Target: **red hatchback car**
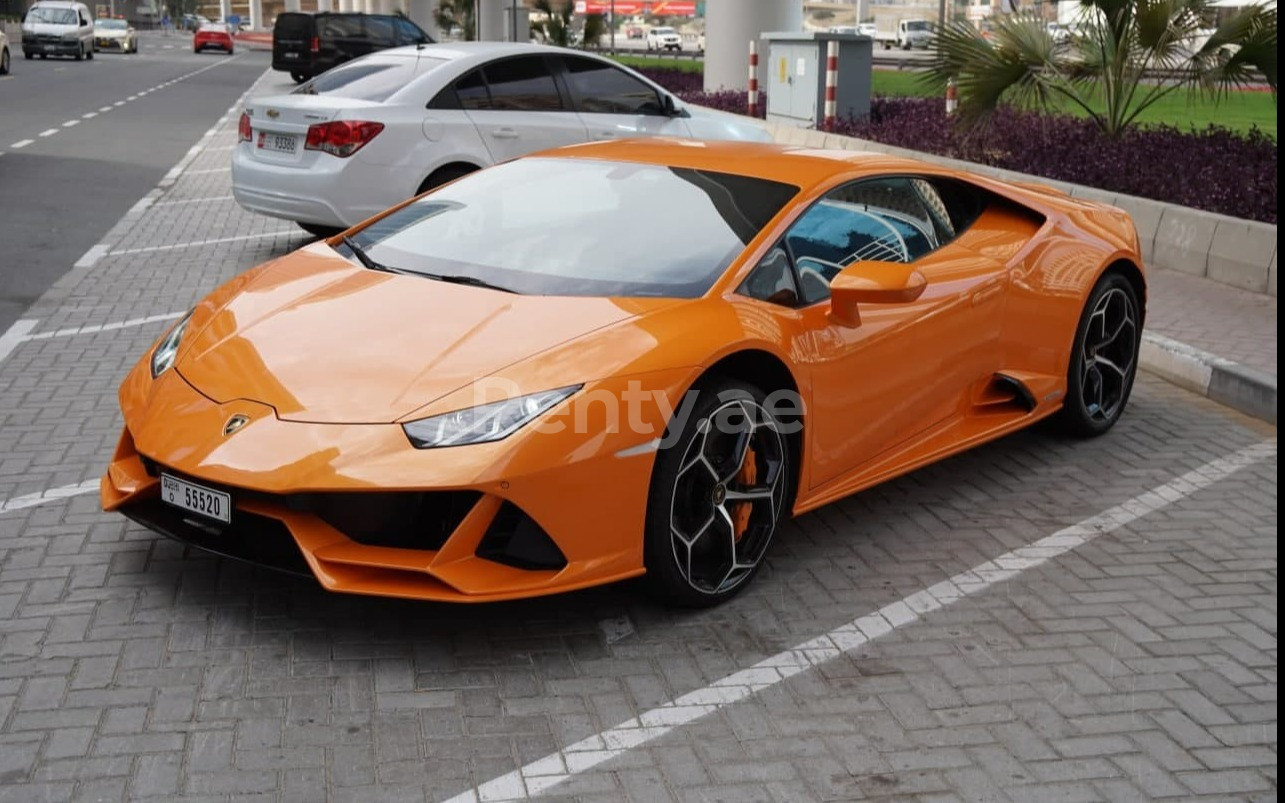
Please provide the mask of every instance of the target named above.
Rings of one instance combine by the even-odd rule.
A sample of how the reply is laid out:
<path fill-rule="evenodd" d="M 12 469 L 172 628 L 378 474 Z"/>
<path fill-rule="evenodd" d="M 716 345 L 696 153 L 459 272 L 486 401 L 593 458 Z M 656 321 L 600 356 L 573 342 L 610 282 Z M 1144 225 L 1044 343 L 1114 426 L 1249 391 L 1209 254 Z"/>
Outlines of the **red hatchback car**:
<path fill-rule="evenodd" d="M 200 26 L 194 34 L 193 43 L 193 53 L 199 53 L 206 48 L 217 48 L 229 54 L 234 53 L 234 39 L 228 26 L 220 23 L 213 23 Z"/>

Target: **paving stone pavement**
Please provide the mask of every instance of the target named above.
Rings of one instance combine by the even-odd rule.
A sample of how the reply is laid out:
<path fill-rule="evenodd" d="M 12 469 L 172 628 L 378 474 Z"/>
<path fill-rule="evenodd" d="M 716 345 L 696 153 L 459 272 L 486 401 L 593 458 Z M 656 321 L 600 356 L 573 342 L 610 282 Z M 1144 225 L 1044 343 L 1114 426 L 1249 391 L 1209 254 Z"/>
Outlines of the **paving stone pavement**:
<path fill-rule="evenodd" d="M 1172 271 L 1152 270 L 1149 275 L 1147 329 L 1202 350 L 1276 376 L 1278 372 L 1277 337 L 1277 297 L 1233 287 L 1208 279 Z"/>
<path fill-rule="evenodd" d="M 1275 429 L 1144 375 L 1121 425 L 1099 440 L 1067 441 L 1040 429 L 1018 434 L 801 517 L 786 528 L 752 588 L 712 612 L 654 607 L 630 583 L 548 599 L 473 607 L 329 595 L 317 585 L 191 551 L 99 509 L 93 493 L 0 513 L 0 801 L 67 800 L 427 801 L 448 798 L 952 575 L 1084 519 L 1234 450 L 1277 437 Z M 1273 456 L 1054 560 L 577 776 L 545 797 L 584 800 L 1106 800 L 1163 799 L 1275 800 L 1277 785 L 1277 459 Z M 71 273 L 29 312 L 42 332 L 182 311 L 217 283 L 306 241 L 287 224 L 243 212 L 229 198 L 228 173 L 216 172 L 236 136 L 230 117 L 171 188 L 104 238 L 118 251 L 224 237 L 265 236 L 214 245 L 116 254 Z M 115 385 L 166 324 L 154 324 L 21 343 L 0 367 L 0 500 L 84 481 L 100 473 L 118 437 Z"/>

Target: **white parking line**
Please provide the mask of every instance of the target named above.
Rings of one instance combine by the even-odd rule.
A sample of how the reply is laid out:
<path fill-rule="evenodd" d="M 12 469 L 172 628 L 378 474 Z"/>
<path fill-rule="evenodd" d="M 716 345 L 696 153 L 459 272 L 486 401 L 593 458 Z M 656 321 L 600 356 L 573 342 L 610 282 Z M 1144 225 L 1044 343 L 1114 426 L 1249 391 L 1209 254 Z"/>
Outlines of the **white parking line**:
<path fill-rule="evenodd" d="M 77 484 L 58 487 L 41 492 L 15 497 L 11 499 L 0 501 L 0 514 L 31 507 L 96 491 L 100 488 L 100 479 L 92 479 Z"/>
<path fill-rule="evenodd" d="M 224 167 L 196 170 L 190 170 L 186 172 L 186 175 L 191 175 L 212 174 L 217 173 L 230 172 L 230 166 Z"/>
<path fill-rule="evenodd" d="M 152 206 L 162 206 L 179 205 L 234 200 L 234 195 L 226 195 L 198 198 L 194 198 L 155 202 Z"/>
<path fill-rule="evenodd" d="M 0 336 L 0 363 L 20 344 L 25 340 L 28 334 L 38 324 L 38 319 L 18 319 Z"/>
<path fill-rule="evenodd" d="M 66 328 L 48 332 L 29 334 L 20 339 L 24 341 L 33 341 L 50 339 L 54 338 L 99 333 L 177 319 L 186 313 L 183 312 L 173 312 L 102 324 L 97 324 Z"/>
<path fill-rule="evenodd" d="M 19 149 L 24 148 L 29 145 L 34 143 L 35 140 L 31 139 L 26 139 L 13 143 L 10 147 L 14 149 Z"/>
<path fill-rule="evenodd" d="M 450 799 L 447 803 L 496 803 L 529 799 L 688 723 L 765 691 L 792 677 L 921 619 L 925 615 L 984 591 L 1201 490 L 1277 453 L 1276 440 L 1271 438 L 1218 459 L 1078 523 L 984 563 L 762 661 L 749 668 L 727 676 L 603 732 L 595 734 Z"/>
<path fill-rule="evenodd" d="M 59 132 L 60 129 L 55 128 L 53 129 L 49 129 L 42 132 L 37 136 L 41 137 L 46 137 L 51 136 Z"/>
<path fill-rule="evenodd" d="M 73 267 L 78 268 L 92 267 L 104 256 L 109 253 L 111 246 L 106 243 L 98 243 L 87 250 L 84 255 L 75 262 Z"/>
<path fill-rule="evenodd" d="M 109 252 L 110 256 L 195 247 L 216 244 L 289 235 L 306 236 L 300 229 L 288 229 L 265 233 L 203 240 L 165 245 L 125 249 Z"/>

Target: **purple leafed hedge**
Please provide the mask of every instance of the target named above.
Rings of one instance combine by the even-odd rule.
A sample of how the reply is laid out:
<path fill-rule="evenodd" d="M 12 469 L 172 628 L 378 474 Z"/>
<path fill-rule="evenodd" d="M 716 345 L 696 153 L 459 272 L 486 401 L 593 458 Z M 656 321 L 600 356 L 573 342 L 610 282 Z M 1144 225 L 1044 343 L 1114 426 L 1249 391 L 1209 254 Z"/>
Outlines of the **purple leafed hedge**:
<path fill-rule="evenodd" d="M 1247 134 L 1212 125 L 1208 129 L 1183 131 L 1173 127 L 1156 125 L 1134 128 L 1115 140 L 1105 137 L 1089 121 L 1079 118 L 1005 108 L 995 114 L 985 129 L 967 134 L 953 125 L 937 99 L 875 97 L 869 118 L 839 120 L 837 133 L 1049 178 L 1275 224 L 1277 219 L 1277 141 L 1256 129 Z M 748 110 L 744 91 L 703 92 L 700 74 L 657 69 L 643 72 L 688 102 L 743 115 Z M 766 97 L 760 98 L 759 116 L 764 114 Z"/>

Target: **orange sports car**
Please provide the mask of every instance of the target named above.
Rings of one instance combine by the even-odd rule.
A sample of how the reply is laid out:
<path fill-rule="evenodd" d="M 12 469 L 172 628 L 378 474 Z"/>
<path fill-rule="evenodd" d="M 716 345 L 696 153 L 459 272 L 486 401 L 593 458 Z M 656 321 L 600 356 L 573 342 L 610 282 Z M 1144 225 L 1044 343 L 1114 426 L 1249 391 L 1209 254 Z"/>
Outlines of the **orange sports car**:
<path fill-rule="evenodd" d="M 1122 415 L 1136 372 L 1146 284 L 1134 225 L 1122 211 L 1034 185 L 1019 185 L 884 155 L 739 143 L 646 140 L 584 145 L 521 158 L 459 179 L 338 235 L 251 270 L 213 292 L 164 335 L 126 378 L 119 393 L 125 428 L 102 483 L 102 504 L 170 537 L 213 552 L 312 576 L 333 591 L 450 601 L 492 601 L 559 592 L 639 576 L 673 604 L 714 604 L 747 586 L 783 520 L 1054 415 L 1074 434 L 1100 435 Z"/>

